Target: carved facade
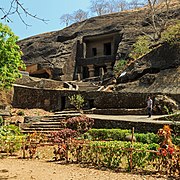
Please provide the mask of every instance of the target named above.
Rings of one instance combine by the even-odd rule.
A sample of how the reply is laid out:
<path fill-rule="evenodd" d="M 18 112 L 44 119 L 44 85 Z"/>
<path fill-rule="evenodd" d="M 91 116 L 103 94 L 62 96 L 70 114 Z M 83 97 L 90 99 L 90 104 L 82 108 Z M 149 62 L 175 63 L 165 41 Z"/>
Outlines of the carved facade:
<path fill-rule="evenodd" d="M 81 41 L 78 41 L 77 46 L 77 51 L 76 64 L 77 62 L 76 71 L 76 75 L 75 79 L 81 80 L 83 79 L 96 77 L 100 77 L 106 73 L 107 73 L 111 74 L 112 72 L 113 67 L 116 60 L 116 56 L 118 45 L 120 41 L 120 33 L 119 35 L 117 31 L 116 33 L 102 34 L 101 35 L 87 36 L 83 37 Z"/>

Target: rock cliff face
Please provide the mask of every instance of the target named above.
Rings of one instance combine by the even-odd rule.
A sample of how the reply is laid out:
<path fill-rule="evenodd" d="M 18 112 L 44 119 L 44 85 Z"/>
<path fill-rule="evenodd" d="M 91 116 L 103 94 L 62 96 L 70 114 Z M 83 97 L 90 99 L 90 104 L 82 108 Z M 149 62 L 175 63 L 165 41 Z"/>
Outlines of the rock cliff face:
<path fill-rule="evenodd" d="M 180 94 L 180 44 L 177 44 L 173 46 L 171 46 L 167 44 L 163 44 L 163 45 L 156 49 L 151 51 L 151 52 L 139 59 L 131 63 L 117 79 L 117 84 L 118 84 L 116 88 L 117 91 L 134 92 L 144 92 L 149 93 L 147 92 L 158 93 L 163 93 Z"/>
<path fill-rule="evenodd" d="M 19 41 L 19 44 L 23 52 L 23 59 L 29 69 L 29 72 L 34 72 L 33 76 L 40 77 L 46 77 L 54 79 L 63 80 L 73 80 L 76 70 L 78 54 L 78 43 L 83 41 L 83 37 L 90 37 L 95 35 L 99 35 L 116 33 L 117 44 L 117 48 L 115 54 L 116 60 L 122 57 L 122 56 L 126 57 L 130 50 L 132 45 L 136 40 L 137 36 L 142 35 L 142 31 L 148 33 L 152 33 L 152 29 L 145 22 L 145 10 L 141 10 L 137 11 L 129 11 L 117 13 L 96 17 L 91 18 L 79 23 L 76 23 L 62 30 L 46 33 L 38 35 Z M 172 18 L 176 19 L 180 17 L 180 8 L 170 10 L 172 11 Z"/>

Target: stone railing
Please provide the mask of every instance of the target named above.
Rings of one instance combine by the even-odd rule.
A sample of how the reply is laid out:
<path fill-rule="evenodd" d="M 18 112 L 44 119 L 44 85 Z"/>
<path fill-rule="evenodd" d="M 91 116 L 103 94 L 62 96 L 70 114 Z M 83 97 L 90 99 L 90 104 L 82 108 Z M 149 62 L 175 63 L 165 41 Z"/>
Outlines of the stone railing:
<path fill-rule="evenodd" d="M 110 63 L 115 61 L 115 57 L 110 55 L 105 56 L 94 57 L 88 58 L 81 58 L 77 59 L 77 64 L 81 66 L 85 66 L 93 64 L 94 65 L 101 66 L 99 65 L 104 65 L 106 63 Z"/>

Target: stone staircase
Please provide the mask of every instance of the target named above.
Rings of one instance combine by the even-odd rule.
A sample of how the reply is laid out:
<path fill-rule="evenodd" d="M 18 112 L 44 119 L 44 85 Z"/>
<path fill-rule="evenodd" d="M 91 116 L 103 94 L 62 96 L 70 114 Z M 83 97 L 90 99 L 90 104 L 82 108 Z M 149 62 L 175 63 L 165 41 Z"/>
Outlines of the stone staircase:
<path fill-rule="evenodd" d="M 20 126 L 22 132 L 27 134 L 28 133 L 38 132 L 43 133 L 48 133 L 58 131 L 62 129 L 63 129 L 63 120 L 64 120 L 71 117 L 78 116 L 80 115 L 80 113 L 72 111 L 63 111 L 61 112 L 57 112 L 53 115 L 49 116 L 28 116 L 24 117 L 24 123 L 21 123 Z"/>

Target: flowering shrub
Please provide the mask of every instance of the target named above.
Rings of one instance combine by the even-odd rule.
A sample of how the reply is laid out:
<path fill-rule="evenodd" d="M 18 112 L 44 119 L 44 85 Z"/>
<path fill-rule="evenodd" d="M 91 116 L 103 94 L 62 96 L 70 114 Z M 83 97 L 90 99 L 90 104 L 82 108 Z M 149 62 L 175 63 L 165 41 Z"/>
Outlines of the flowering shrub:
<path fill-rule="evenodd" d="M 66 129 L 67 128 L 74 130 L 75 130 L 80 133 L 84 133 L 88 131 L 90 129 L 91 129 L 94 123 L 94 120 L 84 115 L 80 116 L 74 117 L 67 119 L 66 125 Z"/>
<path fill-rule="evenodd" d="M 70 129 L 66 128 L 66 129 L 61 130 L 57 132 L 52 132 L 51 135 L 50 140 L 55 143 L 65 143 L 72 138 L 76 137 L 77 135 L 77 131 Z"/>
<path fill-rule="evenodd" d="M 86 116 L 82 115 L 82 116 L 73 117 L 68 119 L 64 122 L 66 128 L 61 130 L 57 132 L 52 132 L 51 134 L 50 141 L 58 144 L 58 147 L 54 149 L 55 160 L 58 160 L 58 155 L 59 157 L 59 159 L 64 159 L 68 160 L 68 154 L 67 150 L 69 150 L 70 149 L 70 145 L 73 139 L 73 138 L 78 137 L 81 133 L 85 133 L 86 132 L 91 128 L 94 123 L 94 120 Z M 71 149 L 71 153 L 72 151 L 73 153 L 73 149 Z M 79 150 L 75 151 L 78 152 Z"/>
<path fill-rule="evenodd" d="M 164 127 L 163 128 L 158 130 L 158 135 L 160 136 L 162 140 L 160 144 L 160 149 L 159 147 L 157 155 L 159 156 L 159 159 L 157 163 L 156 164 L 156 168 L 159 170 L 157 171 L 162 171 L 164 170 L 168 175 L 172 175 L 179 174 L 180 176 L 180 153 L 179 148 L 172 143 L 172 139 L 171 134 L 172 129 L 170 129 L 169 125 L 164 125 Z"/>

